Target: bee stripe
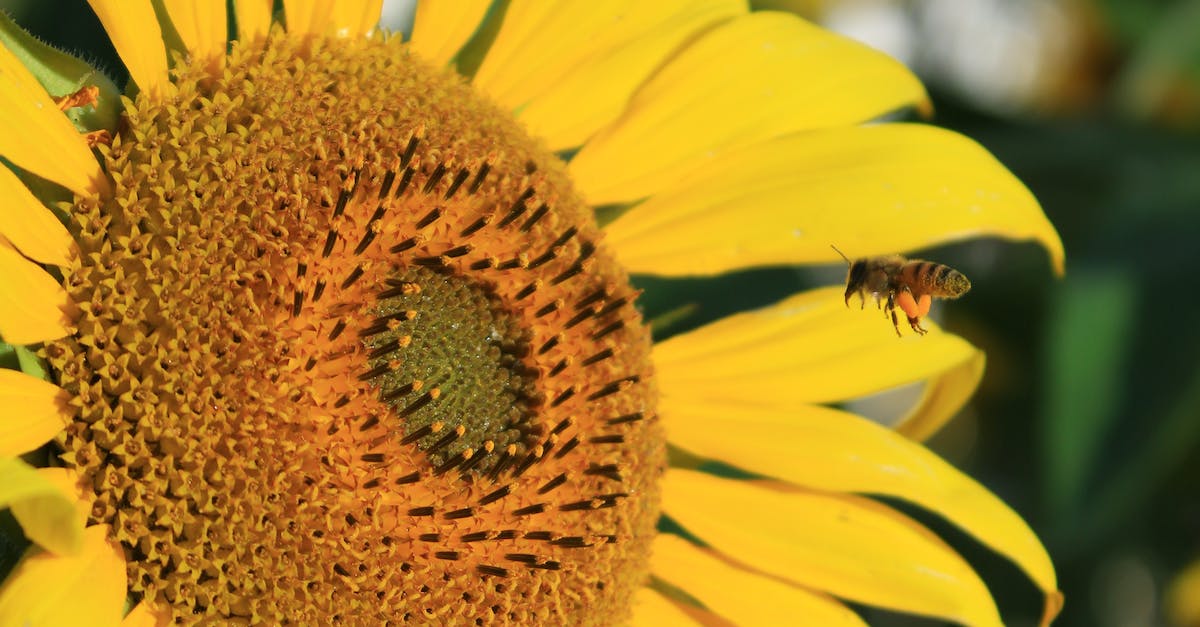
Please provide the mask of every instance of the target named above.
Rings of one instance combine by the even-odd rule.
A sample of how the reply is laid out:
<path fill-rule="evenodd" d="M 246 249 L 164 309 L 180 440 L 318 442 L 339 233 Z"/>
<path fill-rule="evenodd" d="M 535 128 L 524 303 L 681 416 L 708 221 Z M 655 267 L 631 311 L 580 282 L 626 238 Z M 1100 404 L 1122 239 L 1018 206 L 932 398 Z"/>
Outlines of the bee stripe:
<path fill-rule="evenodd" d="M 955 272 L 953 269 L 945 265 L 941 265 L 939 269 L 936 283 L 941 284 L 945 282 L 951 274 Z"/>
<path fill-rule="evenodd" d="M 901 274 L 910 281 L 910 287 L 915 289 L 919 286 L 928 286 L 931 282 L 930 272 L 933 266 L 930 262 L 924 261 L 914 261 L 905 269 L 909 271 Z"/>

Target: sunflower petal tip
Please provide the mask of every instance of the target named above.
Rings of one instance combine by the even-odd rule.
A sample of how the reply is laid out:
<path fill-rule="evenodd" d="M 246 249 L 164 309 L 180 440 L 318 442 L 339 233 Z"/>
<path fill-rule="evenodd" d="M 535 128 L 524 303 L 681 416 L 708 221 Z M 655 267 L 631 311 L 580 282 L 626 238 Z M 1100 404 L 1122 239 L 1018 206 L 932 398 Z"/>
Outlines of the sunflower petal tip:
<path fill-rule="evenodd" d="M 1051 222 L 1047 219 L 1045 222 L 1045 228 L 1040 234 L 1035 236 L 1035 241 L 1044 248 L 1048 256 L 1052 271 L 1057 278 L 1062 278 L 1065 274 L 1065 250 L 1061 238 Z"/>
<path fill-rule="evenodd" d="M 1045 602 L 1043 615 L 1039 624 L 1042 627 L 1048 627 L 1062 610 L 1065 603 L 1065 597 L 1061 591 L 1055 590 L 1052 592 L 1048 593 Z"/>
<path fill-rule="evenodd" d="M 1056 277 L 1061 278 L 1065 276 L 1065 255 L 1061 247 L 1052 252 L 1052 263 Z"/>
<path fill-rule="evenodd" d="M 926 95 L 915 103 L 915 108 L 918 114 L 922 119 L 927 121 L 932 119 L 935 114 L 935 108 L 930 98 Z"/>

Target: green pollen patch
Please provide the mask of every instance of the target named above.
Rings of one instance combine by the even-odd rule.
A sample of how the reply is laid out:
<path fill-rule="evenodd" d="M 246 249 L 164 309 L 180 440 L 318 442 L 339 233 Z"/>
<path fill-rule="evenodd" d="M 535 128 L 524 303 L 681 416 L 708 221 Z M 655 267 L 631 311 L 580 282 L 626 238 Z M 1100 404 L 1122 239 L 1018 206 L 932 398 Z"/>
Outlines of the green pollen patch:
<path fill-rule="evenodd" d="M 368 349 L 371 369 L 364 375 L 379 387 L 380 397 L 404 424 L 403 443 L 412 443 L 429 456 L 437 474 L 457 467 L 460 473 L 492 471 L 503 457 L 490 454 L 524 455 L 546 428 L 535 422 L 536 371 L 522 362 L 532 352 L 531 335 L 486 286 L 472 284 L 469 280 L 417 266 L 386 282 L 375 321 L 359 333 Z"/>
<path fill-rule="evenodd" d="M 81 254 L 64 272 L 64 284 L 78 311 L 75 333 L 42 349 L 56 382 L 70 394 L 74 417 L 57 440 L 59 461 L 76 472 L 91 501 L 90 524 L 107 524 L 127 555 L 128 594 L 180 624 L 612 624 L 628 616 L 633 592 L 643 584 L 658 512 L 658 479 L 665 459 L 648 332 L 633 304 L 637 293 L 604 246 L 590 209 L 574 191 L 562 163 L 457 76 L 412 58 L 399 39 L 294 41 L 278 31 L 258 46 L 235 45 L 220 75 L 179 62 L 172 79 L 178 88 L 167 100 L 145 93 L 128 103 L 111 145 L 99 147 L 113 193 L 75 201 L 72 228 Z"/>

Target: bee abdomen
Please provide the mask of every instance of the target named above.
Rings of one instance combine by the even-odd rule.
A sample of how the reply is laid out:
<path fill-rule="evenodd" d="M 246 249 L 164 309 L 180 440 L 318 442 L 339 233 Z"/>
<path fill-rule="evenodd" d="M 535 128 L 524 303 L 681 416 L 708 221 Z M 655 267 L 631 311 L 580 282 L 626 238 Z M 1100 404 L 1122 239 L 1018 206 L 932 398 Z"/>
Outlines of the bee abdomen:
<path fill-rule="evenodd" d="M 913 282 L 922 291 L 938 297 L 955 298 L 965 294 L 971 287 L 969 280 L 960 272 L 944 264 L 926 261 L 913 261 L 910 267 L 910 276 Z"/>
<path fill-rule="evenodd" d="M 966 275 L 951 267 L 949 273 L 946 278 L 942 284 L 944 290 L 946 288 L 946 295 L 950 298 L 957 298 L 961 295 L 967 293 L 968 289 L 971 289 L 971 281 L 967 279 Z"/>
<path fill-rule="evenodd" d="M 934 292 L 939 295 L 951 298 L 955 298 L 964 294 L 970 289 L 971 285 L 968 279 L 960 272 L 948 266 L 940 264 L 934 264 L 936 267 L 936 276 L 934 282 L 935 287 Z"/>

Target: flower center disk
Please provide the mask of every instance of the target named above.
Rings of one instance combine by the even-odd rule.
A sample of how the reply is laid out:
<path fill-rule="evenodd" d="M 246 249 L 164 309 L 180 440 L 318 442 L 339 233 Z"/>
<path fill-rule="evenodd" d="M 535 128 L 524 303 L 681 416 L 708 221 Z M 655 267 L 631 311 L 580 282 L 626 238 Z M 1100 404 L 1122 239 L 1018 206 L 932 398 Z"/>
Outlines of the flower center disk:
<path fill-rule="evenodd" d="M 295 42 L 276 33 L 263 46 L 237 46 L 219 77 L 199 67 L 177 70 L 177 94 L 167 99 L 139 95 L 104 159 L 114 185 L 112 197 L 80 199 L 73 212 L 80 255 L 63 282 L 79 309 L 77 334 L 44 349 L 58 382 L 73 395 L 77 416 L 60 438 L 62 462 L 78 471 L 93 497 L 92 521 L 110 524 L 127 552 L 130 592 L 186 623 L 238 618 L 275 623 L 612 622 L 627 613 L 632 591 L 642 584 L 658 509 L 657 476 L 664 460 L 646 330 L 634 308 L 628 278 L 605 251 L 590 210 L 572 190 L 561 163 L 454 75 L 412 59 L 398 40 Z"/>
<path fill-rule="evenodd" d="M 537 394 L 536 369 L 521 360 L 531 354 L 530 335 L 493 292 L 462 277 L 447 275 L 418 266 L 386 281 L 389 288 L 382 293 L 375 321 L 357 334 L 366 338 L 370 370 L 363 376 L 380 385 L 380 397 L 392 410 L 392 414 L 403 418 L 405 442 L 412 442 L 427 452 L 438 474 L 457 466 L 460 473 L 485 470 L 502 471 L 501 461 L 525 456 L 545 431 L 530 407 Z"/>

